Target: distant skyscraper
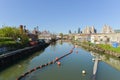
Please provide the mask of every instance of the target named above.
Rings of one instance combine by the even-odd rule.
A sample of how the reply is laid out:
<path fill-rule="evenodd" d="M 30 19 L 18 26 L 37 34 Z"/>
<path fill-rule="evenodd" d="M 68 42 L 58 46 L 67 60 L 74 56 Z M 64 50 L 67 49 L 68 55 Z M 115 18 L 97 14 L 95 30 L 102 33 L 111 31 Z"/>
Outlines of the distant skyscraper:
<path fill-rule="evenodd" d="M 94 26 L 92 26 L 91 29 L 91 33 L 96 33 Z"/>
<path fill-rule="evenodd" d="M 83 30 L 83 33 L 88 34 L 92 33 L 96 33 L 96 29 L 93 27 L 95 26 L 89 27 L 88 26 L 84 28 L 86 29 Z"/>
<path fill-rule="evenodd" d="M 106 25 L 104 25 L 102 31 L 102 33 L 114 33 L 114 32 L 110 26 Z"/>

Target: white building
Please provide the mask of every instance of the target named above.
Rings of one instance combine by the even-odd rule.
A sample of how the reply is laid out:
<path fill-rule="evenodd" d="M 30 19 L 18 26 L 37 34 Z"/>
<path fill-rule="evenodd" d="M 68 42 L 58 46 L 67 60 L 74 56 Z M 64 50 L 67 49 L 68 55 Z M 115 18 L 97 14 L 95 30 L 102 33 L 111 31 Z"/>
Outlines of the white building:
<path fill-rule="evenodd" d="M 44 31 L 38 34 L 38 39 L 44 39 L 51 40 L 51 33 L 48 31 Z"/>
<path fill-rule="evenodd" d="M 101 43 L 99 44 L 106 43 L 110 43 L 111 45 L 112 42 L 116 42 L 120 43 L 120 35 L 119 37 L 120 33 L 99 33 L 97 34 L 91 34 L 91 42 L 94 43 Z"/>
<path fill-rule="evenodd" d="M 114 33 L 114 31 L 110 26 L 106 25 L 104 25 L 102 31 L 102 33 Z"/>

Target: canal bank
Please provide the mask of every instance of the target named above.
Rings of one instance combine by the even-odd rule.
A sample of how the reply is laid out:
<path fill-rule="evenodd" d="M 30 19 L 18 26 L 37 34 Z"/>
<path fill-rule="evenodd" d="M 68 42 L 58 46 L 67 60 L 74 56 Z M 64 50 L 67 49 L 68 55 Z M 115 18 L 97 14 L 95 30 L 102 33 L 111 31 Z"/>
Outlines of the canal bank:
<path fill-rule="evenodd" d="M 47 47 L 50 43 L 41 43 L 43 44 L 38 44 L 33 46 L 22 48 L 24 49 L 20 49 L 13 51 L 0 55 L 0 70 L 1 70 L 7 67 L 12 64 L 16 63 L 16 62 L 29 56 L 30 55 L 31 55 L 36 52 L 41 50 Z"/>
<path fill-rule="evenodd" d="M 106 50 L 94 44 L 92 44 L 88 42 L 83 42 L 75 41 L 71 41 L 75 44 L 81 46 L 89 51 L 93 51 L 93 52 L 106 54 L 119 58 L 120 58 L 120 53 L 115 52 L 108 50 Z"/>
<path fill-rule="evenodd" d="M 73 53 L 68 56 L 67 56 L 60 60 L 61 64 L 59 67 L 57 64 L 58 63 L 52 64 L 41 69 L 39 69 L 35 71 L 28 75 L 23 79 L 21 80 L 92 80 L 93 71 L 93 67 L 94 63 L 92 60 L 93 56 L 90 53 L 92 52 L 87 51 L 84 49 L 78 46 L 77 48 L 77 45 L 73 51 Z M 23 74 L 39 66 L 47 63 L 54 60 L 57 56 L 58 58 L 68 53 L 74 45 L 70 42 L 63 42 L 59 41 L 55 43 L 57 44 L 51 44 L 43 51 L 35 53 L 29 57 L 15 64 L 10 67 L 9 67 L 3 71 L 0 72 L 0 80 L 15 80 Z M 119 80 L 120 78 L 120 69 L 118 70 L 115 68 L 109 65 L 102 61 L 100 61 L 98 65 L 98 70 L 96 76 L 96 80 Z M 82 72 L 84 69 L 86 72 L 85 76 L 84 74 L 83 76 Z M 109 61 L 108 57 L 107 55 L 108 62 L 112 64 L 112 61 Z M 114 66 L 114 65 L 118 66 L 119 69 L 120 67 L 120 65 L 116 64 L 112 65 Z M 111 59 L 111 56 L 110 59 L 111 60 L 114 60 L 114 58 Z M 116 61 L 120 62 L 119 60 Z"/>

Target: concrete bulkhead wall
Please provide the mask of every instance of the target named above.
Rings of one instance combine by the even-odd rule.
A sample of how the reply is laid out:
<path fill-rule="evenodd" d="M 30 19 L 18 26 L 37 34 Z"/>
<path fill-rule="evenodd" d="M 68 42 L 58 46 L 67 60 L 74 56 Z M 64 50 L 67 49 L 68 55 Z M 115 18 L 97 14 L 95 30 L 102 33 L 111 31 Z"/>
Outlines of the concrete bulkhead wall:
<path fill-rule="evenodd" d="M 34 46 L 23 48 L 25 49 L 21 49 L 7 53 L 3 55 L 0 55 L 0 69 L 5 68 L 9 65 L 10 65 L 30 55 L 31 55 L 37 51 L 39 51 L 47 47 L 50 43 L 49 44 L 47 43 L 45 44 L 39 45 L 39 44 Z"/>

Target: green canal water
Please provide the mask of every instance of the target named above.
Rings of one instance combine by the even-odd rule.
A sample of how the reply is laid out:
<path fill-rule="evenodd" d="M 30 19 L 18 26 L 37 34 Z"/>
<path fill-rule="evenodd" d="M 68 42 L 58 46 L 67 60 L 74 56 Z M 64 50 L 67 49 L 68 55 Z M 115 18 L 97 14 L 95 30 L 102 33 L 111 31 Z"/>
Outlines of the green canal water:
<path fill-rule="evenodd" d="M 61 64 L 61 66 L 58 66 L 55 62 L 55 64 L 48 65 L 48 66 L 41 69 L 39 69 L 35 71 L 28 75 L 23 79 L 21 80 L 92 80 L 92 76 L 94 61 L 92 61 L 93 56 L 94 58 L 93 53 L 95 56 L 95 53 L 90 52 L 83 49 L 81 47 L 75 46 L 73 53 L 65 57 L 60 60 Z M 55 44 L 53 44 L 46 48 L 46 49 L 39 52 L 35 53 L 26 59 L 22 60 L 15 64 L 0 72 L 0 80 L 15 80 L 22 74 L 23 74 L 28 71 L 36 67 L 49 62 L 53 60 L 57 57 L 60 57 L 70 52 L 74 45 L 72 43 L 68 42 L 63 42 L 59 41 Z M 98 70 L 96 76 L 96 80 L 120 80 L 120 60 L 109 56 L 104 55 L 100 55 L 98 56 L 102 59 L 99 63 L 98 66 Z M 82 74 L 82 70 L 84 70 L 86 71 L 86 75 L 84 75 Z M 78 53 L 75 52 L 78 51 Z"/>

